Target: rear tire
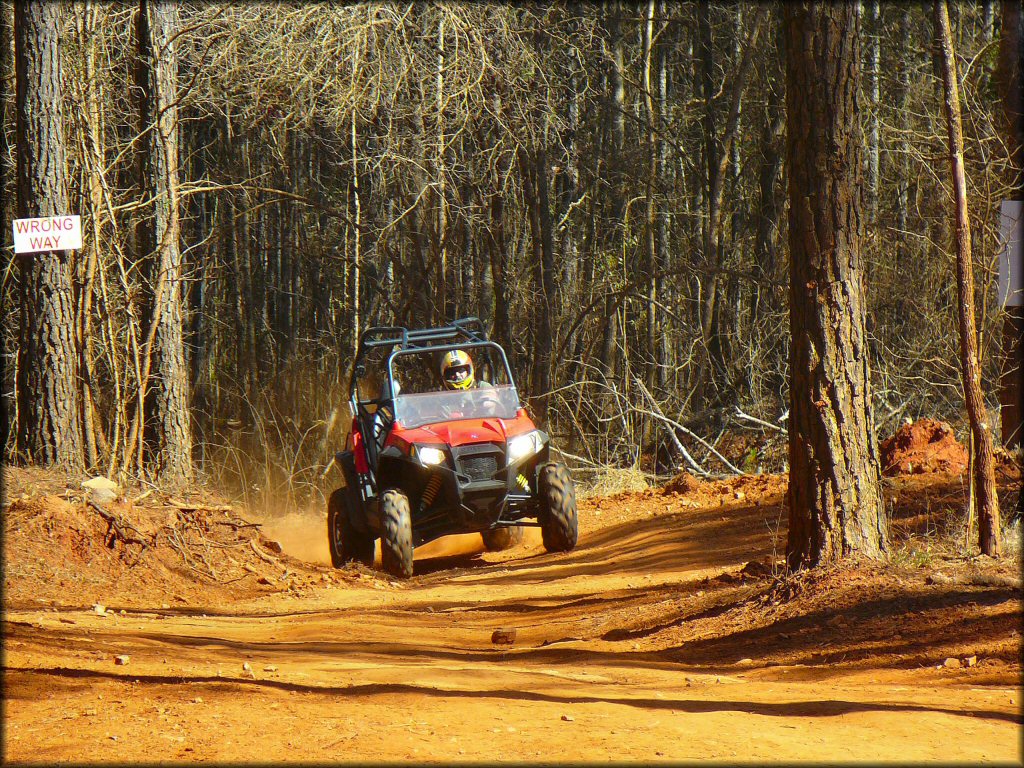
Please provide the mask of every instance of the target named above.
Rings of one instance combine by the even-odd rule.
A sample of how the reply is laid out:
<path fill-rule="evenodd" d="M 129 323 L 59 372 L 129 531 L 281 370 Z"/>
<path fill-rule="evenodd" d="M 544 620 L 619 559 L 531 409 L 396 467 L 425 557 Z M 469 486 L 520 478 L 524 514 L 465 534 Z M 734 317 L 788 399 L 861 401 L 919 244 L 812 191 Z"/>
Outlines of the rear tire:
<path fill-rule="evenodd" d="M 561 552 L 573 550 L 578 540 L 578 519 L 574 484 L 567 467 L 558 463 L 550 463 L 541 467 L 538 477 L 538 488 L 541 504 L 540 520 L 543 545 L 548 552 Z"/>
<path fill-rule="evenodd" d="M 382 527 L 381 544 L 381 556 L 383 569 L 395 577 L 406 578 L 413 576 L 413 553 L 411 515 L 408 497 L 398 489 L 387 489 L 380 496 L 380 506 Z"/>
<path fill-rule="evenodd" d="M 509 549 L 521 543 L 523 539 L 523 529 L 519 526 L 512 527 L 503 527 L 480 532 L 482 537 L 485 548 L 489 551 L 501 551 Z"/>
<path fill-rule="evenodd" d="M 375 537 L 357 530 L 352 523 L 352 514 L 357 511 L 352 508 L 353 502 L 348 488 L 339 488 L 332 493 L 328 502 L 328 538 L 332 565 L 336 568 L 343 567 L 346 563 L 354 560 L 369 566 L 373 566 Z"/>

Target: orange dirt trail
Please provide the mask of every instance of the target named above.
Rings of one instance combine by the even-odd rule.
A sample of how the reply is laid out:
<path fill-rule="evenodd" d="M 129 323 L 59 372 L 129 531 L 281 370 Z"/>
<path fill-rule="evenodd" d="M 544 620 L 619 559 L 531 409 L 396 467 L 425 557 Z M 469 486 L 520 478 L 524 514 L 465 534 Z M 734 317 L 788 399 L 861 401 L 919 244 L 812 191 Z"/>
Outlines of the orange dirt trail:
<path fill-rule="evenodd" d="M 482 553 L 478 536 L 438 542 L 417 551 L 416 576 L 401 584 L 368 569 L 328 569 L 322 517 L 297 518 L 264 531 L 307 564 L 301 590 L 246 587 L 231 601 L 198 586 L 172 605 L 110 600 L 105 616 L 92 611 L 93 587 L 7 602 L 4 629 L 4 753 L 9 762 L 298 761 L 667 761 L 708 758 L 731 761 L 1004 762 L 1021 760 L 1019 662 L 1020 588 L 1008 563 L 988 568 L 963 560 L 933 561 L 926 569 L 856 565 L 844 572 L 773 581 L 770 573 L 785 538 L 784 479 L 756 477 L 702 485 L 698 494 L 652 491 L 581 502 L 581 543 L 571 554 L 546 555 L 534 530 L 508 553 Z M 7 535 L 5 586 L 21 555 Z M 515 629 L 513 644 L 492 644 L 494 629 Z"/>

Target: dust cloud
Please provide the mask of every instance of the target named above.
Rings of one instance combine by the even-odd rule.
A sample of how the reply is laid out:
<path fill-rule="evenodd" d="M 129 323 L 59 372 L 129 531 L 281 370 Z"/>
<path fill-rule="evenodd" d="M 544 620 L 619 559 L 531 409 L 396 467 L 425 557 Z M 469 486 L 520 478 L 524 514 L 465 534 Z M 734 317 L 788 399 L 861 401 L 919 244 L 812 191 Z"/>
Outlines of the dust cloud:
<path fill-rule="evenodd" d="M 476 533 L 445 536 L 417 547 L 414 551 L 414 558 L 421 559 L 475 554 L 485 551 L 481 535 Z"/>
<path fill-rule="evenodd" d="M 281 515 L 267 516 L 260 521 L 264 535 L 280 544 L 285 553 L 301 561 L 322 565 L 331 565 L 328 545 L 326 519 L 323 513 L 317 510 L 308 510 Z"/>
<path fill-rule="evenodd" d="M 329 566 L 330 560 L 325 516 L 318 510 L 310 510 L 276 515 L 268 514 L 259 519 L 264 535 L 280 544 L 286 554 L 308 563 Z M 415 560 L 477 554 L 486 551 L 479 533 L 445 536 L 417 547 L 414 551 Z M 525 528 L 524 544 L 532 546 L 540 543 L 539 529 Z M 380 542 L 376 544 L 375 563 L 380 564 Z"/>
<path fill-rule="evenodd" d="M 317 509 L 280 515 L 267 515 L 260 520 L 264 535 L 280 544 L 285 553 L 295 558 L 309 563 L 330 566 L 330 556 L 327 536 L 326 519 Z M 485 551 L 480 534 L 463 534 L 443 537 L 416 548 L 413 557 L 420 559 L 475 554 Z M 376 545 L 375 562 L 380 563 L 380 544 Z"/>

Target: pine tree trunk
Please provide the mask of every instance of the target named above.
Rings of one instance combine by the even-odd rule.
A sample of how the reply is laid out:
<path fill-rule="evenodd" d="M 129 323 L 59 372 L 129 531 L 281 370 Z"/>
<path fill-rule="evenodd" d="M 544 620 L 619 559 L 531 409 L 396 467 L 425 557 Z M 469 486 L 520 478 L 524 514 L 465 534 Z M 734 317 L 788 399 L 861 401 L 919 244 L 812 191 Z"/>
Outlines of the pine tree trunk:
<path fill-rule="evenodd" d="M 717 129 L 714 106 L 715 91 L 714 82 L 714 44 L 710 22 L 711 7 L 706 3 L 698 3 L 698 26 L 701 93 L 703 104 L 702 126 L 703 130 L 703 149 L 702 164 L 704 168 L 703 195 L 707 208 L 702 217 L 702 239 L 703 265 L 706 271 L 702 281 L 703 299 L 699 306 L 699 325 L 708 357 L 706 365 L 711 366 L 714 355 L 712 350 L 713 322 L 718 282 L 718 239 L 716 201 L 714 192 L 719 165 L 719 147 L 716 139 Z M 702 367 L 698 389 L 702 394 L 704 381 L 709 371 Z"/>
<path fill-rule="evenodd" d="M 664 125 L 668 119 L 669 111 L 668 91 L 669 87 L 668 44 L 662 43 L 656 47 L 657 53 L 658 88 L 658 105 L 659 125 Z M 655 379 L 657 390 L 665 390 L 667 383 L 667 372 L 669 361 L 668 327 L 672 318 L 665 318 L 657 331 L 657 349 L 655 353 L 657 372 Z M 656 269 L 659 274 L 667 268 L 669 257 L 669 213 L 667 206 L 662 204 L 659 211 L 656 233 Z M 668 144 L 659 130 L 657 156 L 657 178 L 663 189 L 672 189 L 669 161 Z M 654 279 L 654 293 L 658 300 L 669 304 L 672 298 L 667 294 L 664 277 L 659 276 Z M 663 20 L 662 35 L 669 25 L 665 0 L 659 0 L 657 12 Z"/>
<path fill-rule="evenodd" d="M 790 354 L 789 513 L 787 560 L 791 570 L 834 562 L 855 552 L 875 558 L 885 552 L 887 531 L 880 488 L 879 463 L 871 405 L 862 256 L 862 136 L 858 101 L 859 31 L 854 4 L 802 3 L 785 5 L 787 88 L 787 152 L 789 164 L 789 235 L 791 255 L 790 316 L 792 335 Z"/>
<path fill-rule="evenodd" d="M 756 272 L 761 281 L 755 296 L 751 322 L 758 323 L 761 319 L 762 293 L 767 292 L 770 297 L 772 290 L 768 282 L 774 275 L 777 264 L 777 235 L 784 204 L 778 189 L 783 166 L 784 153 L 783 142 L 785 131 L 785 118 L 781 92 L 772 87 L 767 95 L 766 113 L 761 134 L 761 159 L 758 176 L 758 204 L 756 208 L 756 235 L 754 249 Z M 774 307 L 778 303 L 768 298 L 768 307 Z M 769 71 L 775 71 L 773 66 Z"/>
<path fill-rule="evenodd" d="M 0 130 L 0 243 L 5 244 L 0 250 L 0 268 L 6 273 L 10 273 L 12 254 L 5 246 L 10 224 L 7 214 L 10 190 L 9 186 L 12 174 L 9 160 L 10 148 L 6 130 Z M 7 450 L 10 445 L 11 424 L 16 412 L 16 387 L 11 384 L 11 370 L 8 366 L 0 377 L 0 452 L 0 456 L 7 460 Z M 5 6 L 0 12 L 0 51 L 13 50 L 12 25 L 8 23 L 7 11 Z M 9 72 L 6 55 L 0 55 L 0 105 L 6 104 L 9 98 Z M 8 344 L 8 335 L 0 335 L 0 352 L 4 361 L 10 359 L 11 354 Z"/>
<path fill-rule="evenodd" d="M 504 214 L 504 198 L 500 189 L 490 195 L 489 214 L 490 218 L 488 230 L 489 236 L 489 247 L 493 292 L 494 319 L 493 324 L 493 338 L 506 349 L 510 364 L 514 364 L 515 351 L 511 346 L 511 324 L 509 316 L 509 305 L 511 298 L 511 291 L 506 267 L 507 257 L 507 245 Z"/>
<path fill-rule="evenodd" d="M 869 118 L 868 155 L 868 183 L 870 220 L 874 222 L 877 217 L 879 186 L 880 141 L 879 135 L 880 75 L 880 37 L 882 33 L 880 22 L 880 13 L 879 0 L 868 0 L 868 16 L 870 20 L 870 28 L 868 54 L 868 86 L 871 101 Z"/>
<path fill-rule="evenodd" d="M 605 3 L 604 11 L 609 25 L 609 35 L 613 61 L 608 70 L 607 87 L 609 97 L 606 103 L 611 130 L 611 154 L 608 158 L 608 174 L 611 183 L 609 193 L 612 220 L 608 229 L 616 234 L 609 240 L 616 259 L 621 258 L 622 242 L 625 237 L 625 216 L 623 155 L 625 140 L 625 54 L 621 18 L 623 10 L 620 0 L 613 0 Z M 603 339 L 599 361 L 601 369 L 610 381 L 616 377 L 618 351 L 617 342 L 619 331 L 617 304 L 613 296 L 609 296 L 605 302 L 603 326 Z"/>
<path fill-rule="evenodd" d="M 103 95 L 98 75 L 97 56 L 101 37 L 98 27 L 99 8 L 94 1 L 76 7 L 79 38 L 83 51 L 85 75 L 85 138 L 83 142 L 88 188 L 89 236 L 84 244 L 85 263 L 80 265 L 81 296 L 78 309 L 80 321 L 79 341 L 81 356 L 83 427 L 87 469 L 97 467 L 109 447 L 105 438 L 96 401 L 97 382 L 93 373 L 96 347 L 96 340 L 92 324 L 94 316 L 92 305 L 95 278 L 104 243 L 106 213 L 103 187 L 104 137 L 102 114 Z"/>
<path fill-rule="evenodd" d="M 705 159 L 707 165 L 706 191 L 707 217 L 703 235 L 704 267 L 706 271 L 702 285 L 704 296 L 700 312 L 700 325 L 707 353 L 708 367 L 702 370 L 695 388 L 701 392 L 708 374 L 726 372 L 726 360 L 723 347 L 723 336 L 720 332 L 721 301 L 718 272 L 721 267 L 720 231 L 725 187 L 732 146 L 736 140 L 741 112 L 742 97 L 751 67 L 756 43 L 765 13 L 764 7 L 757 8 L 734 79 L 724 133 L 720 145 L 717 139 L 717 132 L 713 101 L 715 95 L 713 45 L 708 6 L 702 3 L 698 8 L 701 44 L 702 93 L 704 104 Z M 718 377 L 714 376 L 709 381 L 714 385 Z"/>
<path fill-rule="evenodd" d="M 75 341 L 75 317 L 72 279 L 73 252 L 64 250 L 19 255 L 21 287 L 21 319 L 17 369 L 18 453 L 34 463 L 77 469 L 83 462 L 79 357 Z M 15 33 L 17 178 L 17 218 L 40 217 L 69 214 L 65 166 L 58 31 L 62 9 L 57 3 L 27 1 L 15 3 L 14 29 Z"/>
<path fill-rule="evenodd" d="M 1003 104 L 1003 133 L 1010 160 L 1011 199 L 1024 202 L 1024 95 L 1022 91 L 1022 69 L 1024 65 L 1024 47 L 1021 40 L 1024 9 L 1020 0 L 1003 0 L 1001 10 L 1001 26 L 997 82 Z M 1005 306 L 1000 393 L 1001 434 L 1003 446 L 1010 449 L 1024 445 L 1024 334 L 1024 306 Z M 1024 493 L 1019 496 L 1017 515 L 1024 511 Z M 986 3 L 986 14 L 991 8 L 992 3 Z"/>
<path fill-rule="evenodd" d="M 896 212 L 896 248 L 895 263 L 898 272 L 909 267 L 908 261 L 909 255 L 907 232 L 907 218 L 909 203 L 910 176 L 908 159 L 910 152 L 909 142 L 902 132 L 896 142 Z M 910 47 L 911 37 L 910 8 L 907 3 L 899 7 L 898 36 L 899 44 L 897 56 L 898 65 L 896 105 L 898 114 L 905 114 L 909 103 L 910 91 Z"/>
<path fill-rule="evenodd" d="M 655 0 L 648 0 L 643 31 L 644 66 L 643 71 L 644 101 L 647 124 L 648 164 L 645 194 L 645 266 L 647 285 L 645 377 L 648 390 L 654 390 L 657 379 L 658 363 L 656 351 L 658 346 L 658 284 L 654 276 L 658 273 L 657 238 L 657 209 L 655 201 L 656 184 L 658 179 L 658 115 L 655 108 L 653 68 L 655 64 L 654 41 Z"/>
<path fill-rule="evenodd" d="M 541 397 L 538 415 L 546 424 L 553 365 L 552 355 L 555 332 L 552 321 L 557 308 L 556 303 L 555 263 L 553 225 L 548 190 L 548 167 L 546 150 L 542 147 L 537 150 L 535 158 L 535 175 L 541 242 L 540 286 L 541 290 L 542 310 L 536 327 L 540 338 L 538 362 L 538 393 Z"/>
<path fill-rule="evenodd" d="M 553 341 L 552 337 L 551 314 L 554 302 L 554 278 L 553 239 L 547 188 L 547 171 L 546 154 L 543 149 L 537 149 L 532 154 L 520 148 L 519 161 L 523 179 L 524 196 L 530 223 L 533 263 L 532 270 L 535 286 L 533 353 L 531 377 L 531 396 L 537 415 L 542 422 L 546 420 Z"/>
<path fill-rule="evenodd" d="M 140 160 L 140 177 L 146 199 L 154 207 L 139 229 L 139 250 L 151 265 L 150 278 L 153 295 L 149 304 L 151 377 L 144 381 L 146 413 L 144 435 L 146 453 L 150 467 L 160 479 L 173 483 L 190 481 L 193 476 L 189 381 L 183 342 L 183 264 L 179 241 L 180 231 L 178 177 L 177 67 L 175 34 L 178 26 L 177 4 L 166 0 L 141 0 L 137 20 L 138 57 L 136 75 L 141 97 L 140 110 L 142 136 Z"/>
<path fill-rule="evenodd" d="M 999 555 L 1000 514 L 995 482 L 991 429 L 981 387 L 981 376 L 977 350 L 971 234 L 964 163 L 959 88 L 946 0 L 936 0 L 934 5 L 936 30 L 941 49 L 940 54 L 951 166 L 954 191 L 959 333 L 960 339 L 961 367 L 966 407 L 973 438 L 974 501 L 979 522 L 979 545 L 982 553 L 994 557 Z"/>

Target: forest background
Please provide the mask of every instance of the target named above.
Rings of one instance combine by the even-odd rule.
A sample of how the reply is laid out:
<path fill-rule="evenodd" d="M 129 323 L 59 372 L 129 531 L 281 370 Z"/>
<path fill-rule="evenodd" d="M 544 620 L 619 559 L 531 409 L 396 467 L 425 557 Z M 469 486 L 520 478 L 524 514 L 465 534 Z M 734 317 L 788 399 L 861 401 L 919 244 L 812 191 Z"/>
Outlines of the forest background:
<path fill-rule="evenodd" d="M 68 211 L 83 215 L 85 248 L 68 254 L 72 301 L 66 307 L 76 435 L 58 460 L 98 473 L 188 482 L 198 477 L 242 494 L 248 504 L 302 505 L 321 498 L 321 475 L 347 431 L 346 387 L 360 330 L 375 324 L 425 326 L 477 314 L 506 350 L 534 415 L 579 466 L 661 469 L 685 465 L 676 442 L 697 434 L 714 445 L 725 431 L 752 427 L 785 441 L 789 344 L 785 66 L 780 5 L 647 2 L 541 6 L 445 4 L 155 4 L 143 18 L 137 4 L 51 4 L 51 24 L 59 42 L 53 71 L 63 108 L 60 156 Z M 953 228 L 941 76 L 930 5 L 865 2 L 860 7 L 866 291 L 875 419 L 879 437 L 903 420 L 924 415 L 950 420 L 965 434 L 956 324 Z M 983 388 L 996 413 L 1003 319 L 996 290 L 1000 202 L 1014 195 L 999 80 L 1001 4 L 986 2 L 950 5 L 961 87 Z M 2 231 L 15 215 L 15 82 L 12 4 L 2 4 Z M 4 321 L 3 397 L 9 425 L 18 423 L 19 323 Z M 5 248 L 0 302 L 5 318 L 17 318 L 27 287 L 9 247 Z M 751 471 L 785 469 L 785 455 L 752 449 L 734 462 Z M 11 428 L 3 434 L 5 459 L 26 452 L 24 435 Z M 728 469 L 698 443 L 701 470 Z"/>

